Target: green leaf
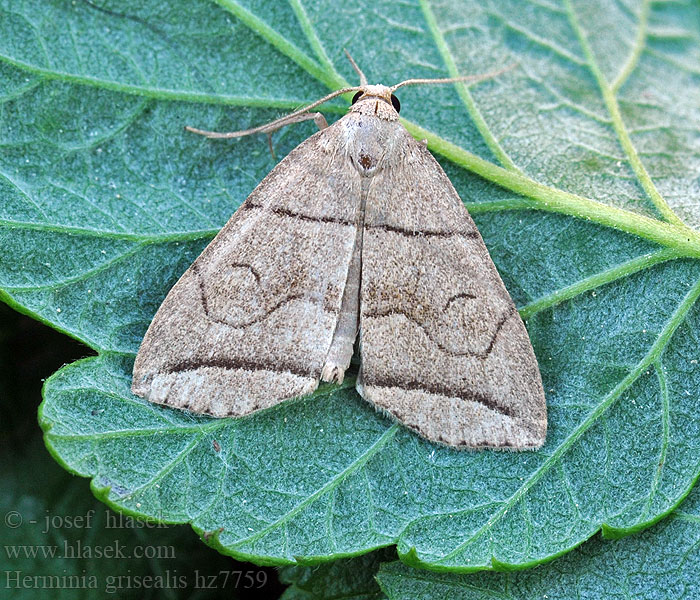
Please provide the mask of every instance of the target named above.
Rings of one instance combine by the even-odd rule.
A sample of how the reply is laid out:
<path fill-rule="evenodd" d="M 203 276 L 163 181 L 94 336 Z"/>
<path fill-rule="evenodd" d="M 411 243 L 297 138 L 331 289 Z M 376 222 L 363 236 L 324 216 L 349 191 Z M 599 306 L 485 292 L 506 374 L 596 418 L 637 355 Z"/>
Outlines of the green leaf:
<path fill-rule="evenodd" d="M 237 564 L 229 558 L 217 555 L 184 529 L 132 518 L 118 514 L 96 501 L 86 488 L 85 482 L 64 472 L 50 459 L 38 439 L 29 445 L 25 442 L 22 454 L 5 454 L 0 474 L 3 484 L 0 494 L 0 510 L 5 520 L 2 526 L 3 586 L 14 600 L 33 599 L 49 588 L 51 598 L 73 600 L 115 596 L 122 598 L 143 598 L 147 589 L 152 597 L 189 598 L 199 582 L 199 598 L 220 598 L 223 589 L 234 591 L 235 572 L 242 571 L 262 579 L 268 575 L 249 564 Z M 207 590 L 202 581 L 215 583 Z"/>
<path fill-rule="evenodd" d="M 603 598 L 619 598 L 679 600 L 698 597 L 700 592 L 700 491 L 696 488 L 688 499 L 662 523 L 643 533 L 622 540 L 606 541 L 599 538 L 593 539 L 553 563 L 526 572 L 508 573 L 483 573 L 464 575 L 428 572 L 410 568 L 398 561 L 381 563 L 377 575 L 380 586 L 388 600 L 429 600 L 433 599 L 468 600 L 496 599 L 503 600 L 530 600 L 534 598 L 596 600 Z M 372 575 L 364 572 L 364 578 Z"/>
<path fill-rule="evenodd" d="M 324 598 L 371 598 L 391 600 L 430 600 L 434 599 L 467 600 L 495 599 L 506 600 L 529 600 L 535 598 L 596 600 L 602 598 L 657 598 L 661 596 L 670 600 L 697 597 L 700 591 L 700 490 L 696 487 L 682 505 L 660 524 L 638 535 L 612 541 L 596 537 L 551 563 L 525 572 L 458 574 L 434 572 L 412 568 L 396 560 L 383 549 L 353 559 L 343 559 L 315 567 L 287 567 L 280 569 L 283 582 L 291 584 L 282 600 L 312 600 Z M 372 594 L 363 597 L 362 591 Z"/>
<path fill-rule="evenodd" d="M 58 466 L 44 448 L 41 432 L 36 426 L 35 411 L 41 385 L 39 379 L 50 364 L 80 352 L 79 345 L 46 328 L 29 322 L 0 304 L 0 406 L 2 410 L 0 425 L 0 559 L 4 597 L 20 600 L 42 598 L 73 600 L 116 597 L 121 599 L 194 598 L 220 598 L 223 590 L 236 597 L 246 597 L 250 590 L 275 592 L 274 574 L 249 564 L 237 563 L 214 552 L 193 535 L 187 526 L 169 526 L 158 522 L 134 519 L 114 512 L 91 496 L 85 479 L 72 476 Z"/>
<path fill-rule="evenodd" d="M 403 561 L 443 570 L 526 567 L 566 552 L 600 530 L 613 537 L 646 528 L 678 506 L 700 473 L 698 450 L 700 243 L 700 207 L 695 176 L 700 159 L 697 58 L 700 51 L 697 3 L 564 2 L 560 5 L 495 2 L 338 3 L 188 2 L 143 2 L 133 6 L 0 0 L 1 135 L 0 156 L 0 298 L 92 346 L 100 355 L 65 367 L 47 382 L 40 418 L 48 447 L 66 468 L 87 477 L 105 502 L 131 513 L 190 523 L 222 552 L 264 563 L 318 562 L 395 544 Z M 184 134 L 183 124 L 228 131 L 262 123 L 355 78 L 341 48 L 347 47 L 371 79 L 391 83 L 406 78 L 482 72 L 516 62 L 516 68 L 477 86 L 411 87 L 401 94 L 407 128 L 428 140 L 474 216 L 494 259 L 529 328 L 546 387 L 550 423 L 547 445 L 537 453 L 459 452 L 429 444 L 371 410 L 350 388 L 324 388 L 313 396 L 243 420 L 213 420 L 151 405 L 129 394 L 133 356 L 156 308 L 174 282 L 274 163 L 261 138 L 219 143 Z M 275 150 L 281 157 L 314 130 L 308 122 L 275 134 Z M 343 112 L 339 104 L 330 104 L 329 117 Z"/>
<path fill-rule="evenodd" d="M 386 548 L 357 557 L 339 560 L 312 567 L 290 566 L 280 568 L 280 581 L 290 585 L 279 600 L 381 600 L 385 598 L 375 578 L 376 574 L 382 563 L 388 563 L 395 558 L 395 551 Z"/>

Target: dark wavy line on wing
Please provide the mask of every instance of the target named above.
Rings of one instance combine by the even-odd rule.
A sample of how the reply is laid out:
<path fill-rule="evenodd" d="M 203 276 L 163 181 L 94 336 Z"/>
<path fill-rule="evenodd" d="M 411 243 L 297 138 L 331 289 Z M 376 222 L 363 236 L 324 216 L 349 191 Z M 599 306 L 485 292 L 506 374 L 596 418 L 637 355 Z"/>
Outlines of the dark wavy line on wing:
<path fill-rule="evenodd" d="M 483 360 L 487 358 L 491 352 L 500 333 L 505 324 L 513 314 L 514 310 L 510 309 L 505 313 L 498 322 L 496 329 L 486 349 L 482 352 L 473 352 L 468 350 L 461 352 L 451 350 L 436 340 L 426 326 L 410 315 L 403 311 L 392 309 L 382 311 L 378 311 L 361 315 L 361 319 L 370 318 L 379 318 L 396 315 L 401 315 L 422 329 L 428 338 L 442 351 L 446 354 L 457 357 L 462 356 L 472 356 Z"/>
<path fill-rule="evenodd" d="M 329 309 L 324 306 L 322 302 L 312 300 L 300 294 L 295 294 L 282 299 L 270 309 L 260 316 L 245 322 L 244 323 L 234 324 L 212 316 L 207 312 L 206 313 L 211 321 L 236 329 L 242 329 L 261 322 L 267 319 L 275 312 L 279 310 L 292 301 L 302 299 L 314 304 L 320 305 L 323 312 L 330 314 L 338 314 L 338 311 Z"/>
<path fill-rule="evenodd" d="M 454 301 L 465 298 L 468 299 L 473 299 L 471 300 L 478 299 L 476 295 L 469 293 L 465 292 L 463 293 L 459 293 L 452 296 L 446 302 L 443 310 L 445 311 L 449 309 L 450 306 Z"/>
<path fill-rule="evenodd" d="M 281 299 L 278 303 L 261 315 L 253 319 L 240 324 L 234 324 L 215 317 L 210 314 L 202 279 L 197 266 L 193 264 L 193 272 L 196 276 L 200 294 L 200 298 L 204 312 L 211 321 L 236 329 L 242 329 L 263 321 L 287 304 L 294 300 L 303 299 L 314 304 L 320 304 L 323 312 L 330 314 L 338 314 L 337 310 L 327 308 L 322 301 L 310 299 L 302 294 L 294 294 Z M 243 263 L 236 263 L 237 266 L 250 268 L 255 277 L 255 272 L 251 266 Z"/>
<path fill-rule="evenodd" d="M 259 283 L 261 278 L 260 275 L 255 268 L 251 265 L 247 263 L 233 262 L 229 266 L 236 268 L 243 268 L 248 269 L 255 279 L 256 283 Z"/>

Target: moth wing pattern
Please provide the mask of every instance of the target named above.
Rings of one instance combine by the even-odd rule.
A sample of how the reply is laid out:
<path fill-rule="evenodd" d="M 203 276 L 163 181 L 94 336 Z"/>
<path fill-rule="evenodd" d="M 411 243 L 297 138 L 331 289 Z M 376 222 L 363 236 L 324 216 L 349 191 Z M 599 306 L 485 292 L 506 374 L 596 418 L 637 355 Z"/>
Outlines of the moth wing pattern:
<path fill-rule="evenodd" d="M 338 130 L 332 126 L 316 133 L 297 147 L 268 174 L 174 286 L 158 310 L 146 334 L 135 361 L 132 392 L 154 402 L 216 416 L 240 416 L 316 390 L 336 325 L 357 230 L 356 217 L 360 200 L 360 178 L 342 153 L 336 152 Z"/>
<path fill-rule="evenodd" d="M 479 232 L 446 174 L 423 144 L 406 135 L 400 169 L 390 164 L 376 175 L 367 197 L 363 243 L 360 312 L 360 344 L 361 364 L 357 390 L 367 400 L 431 441 L 471 448 L 496 447 L 518 449 L 541 447 L 546 435 L 546 405 L 538 365 L 525 327 L 492 261 Z"/>

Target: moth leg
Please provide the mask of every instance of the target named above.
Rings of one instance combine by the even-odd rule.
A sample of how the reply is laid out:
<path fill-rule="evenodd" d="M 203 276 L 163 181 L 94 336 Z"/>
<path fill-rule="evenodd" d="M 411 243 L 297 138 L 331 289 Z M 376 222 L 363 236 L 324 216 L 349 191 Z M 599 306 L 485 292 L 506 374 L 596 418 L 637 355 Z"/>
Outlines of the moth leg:
<path fill-rule="evenodd" d="M 289 124 L 297 122 L 301 122 L 313 119 L 320 131 L 328 127 L 327 122 L 323 114 L 317 112 L 315 113 L 305 113 L 291 116 L 287 119 L 270 125 L 269 127 L 263 127 L 260 131 L 265 133 L 267 136 L 270 153 L 274 160 L 276 158 L 273 147 L 271 134 L 275 131 Z"/>
<path fill-rule="evenodd" d="M 304 113 L 290 116 L 282 121 L 270 125 L 270 127 L 262 129 L 262 131 L 269 134 L 289 124 L 311 120 L 313 119 L 320 131 L 328 127 L 328 124 L 323 114 L 319 112 L 313 113 Z"/>
<path fill-rule="evenodd" d="M 271 122 L 254 128 L 232 132 L 216 132 L 198 129 L 190 126 L 185 126 L 185 130 L 214 139 L 227 139 L 243 137 L 257 133 L 264 133 L 269 134 L 289 124 L 313 119 L 320 131 L 328 127 L 325 117 L 320 112 L 312 113 L 294 113 Z"/>

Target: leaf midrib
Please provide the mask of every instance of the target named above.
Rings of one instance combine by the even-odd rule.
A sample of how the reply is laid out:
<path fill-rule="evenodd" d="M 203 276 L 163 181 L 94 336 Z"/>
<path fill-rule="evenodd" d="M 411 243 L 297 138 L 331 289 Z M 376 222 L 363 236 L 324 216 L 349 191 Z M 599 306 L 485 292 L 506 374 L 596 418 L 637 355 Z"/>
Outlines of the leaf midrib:
<path fill-rule="evenodd" d="M 491 527 L 507 513 L 541 478 L 554 465 L 558 464 L 560 459 L 566 452 L 617 400 L 639 377 L 652 364 L 658 360 L 676 330 L 680 325 L 700 295 L 700 280 L 688 292 L 664 326 L 649 350 L 633 369 L 623 378 L 554 451 L 530 476 L 500 507 L 488 521 L 468 538 L 454 548 L 451 552 L 440 557 L 434 564 L 447 562 Z M 451 511 L 451 514 L 459 514 L 460 511 Z"/>
<path fill-rule="evenodd" d="M 500 178 L 491 177 L 493 170 L 476 169 L 477 163 L 488 163 L 466 151 L 454 152 L 458 147 L 406 120 L 401 121 L 416 138 L 427 136 L 430 147 L 456 163 L 506 188 L 529 197 L 543 204 L 534 208 L 548 209 L 546 194 L 556 195 L 559 201 L 553 211 L 591 220 L 662 243 L 657 237 L 665 237 L 668 241 L 664 244 L 685 247 L 680 251 L 688 256 L 700 256 L 700 236 L 695 231 L 689 230 L 658 194 L 651 197 L 656 206 L 676 227 L 671 231 L 664 231 L 665 236 L 654 236 L 653 225 L 657 223 L 662 226 L 662 222 L 655 219 L 648 219 L 643 228 L 638 226 L 637 213 L 612 207 L 602 203 L 542 185 L 523 175 L 522 179 L 533 185 L 531 190 L 521 189 L 523 181 L 516 187 L 516 179 L 499 174 Z M 486 143 L 508 170 L 518 170 L 500 146 L 481 116 L 465 86 L 461 84 L 458 89 L 469 114 L 474 121 Z M 419 0 L 431 34 L 452 77 L 458 75 L 454 61 L 441 34 L 426 0 Z M 632 162 L 636 158 L 633 167 L 644 189 L 655 188 L 629 141 L 628 147 L 622 144 Z M 624 137 L 626 132 L 614 101 L 608 104 L 616 131 Z M 318 40 L 308 23 L 301 23 L 302 27 L 312 47 L 318 46 Z M 268 36 L 263 34 L 264 38 L 284 53 L 284 46 L 279 45 L 279 36 Z M 630 70 L 637 64 L 637 49 L 622 71 Z M 333 70 L 332 78 L 339 87 L 350 85 Z M 682 240 L 683 235 L 690 236 L 690 249 Z M 640 26 L 642 41 L 646 27 L 646 19 Z M 235 4 L 232 0 L 218 1 L 222 4 Z M 597 70 L 597 64 L 592 61 L 591 69 Z M 293 61 L 295 56 L 288 55 Z M 621 79 L 616 85 L 622 85 Z M 626 224 L 628 228 L 620 227 Z"/>
<path fill-rule="evenodd" d="M 700 233 L 685 226 L 676 215 L 676 223 L 668 223 L 560 190 L 546 186 L 516 171 L 499 167 L 410 122 L 402 120 L 404 125 L 414 137 L 427 139 L 431 148 L 455 163 L 504 188 L 531 199 L 533 208 L 555 212 L 589 220 L 610 227 L 677 249 L 682 256 L 700 258 Z M 332 89 L 347 86 L 347 82 L 334 70 L 330 73 L 271 27 L 233 0 L 212 0 L 233 14 L 264 39 L 318 80 Z M 127 93 L 153 94 L 153 90 L 91 78 L 77 78 L 69 73 L 60 75 L 79 83 L 94 85 Z M 227 103 L 258 107 L 275 107 L 281 104 L 291 107 L 291 103 L 236 97 L 226 97 Z M 169 98 L 210 102 L 220 101 L 220 95 L 190 93 L 165 90 Z M 6 56 L 0 56 L 0 60 L 5 60 L 18 67 L 49 76 L 55 76 L 49 70 L 36 68 Z M 320 43 L 307 20 L 299 23 L 313 48 L 320 47 Z M 495 141 L 487 127 L 486 143 Z M 335 112 L 342 109 L 330 105 L 325 108 Z M 294 11 L 299 18 L 299 6 Z M 426 0 L 421 1 L 427 8 Z"/>
<path fill-rule="evenodd" d="M 698 288 L 699 283 L 686 295 L 685 300 L 681 303 L 673 314 L 666 327 L 659 336 L 656 341 L 642 361 L 638 365 L 638 367 L 619 383 L 606 400 L 597 407 L 597 410 L 604 411 L 611 404 L 637 379 L 639 375 L 649 364 L 644 364 L 648 357 L 654 352 L 655 348 L 659 351 L 653 357 L 648 360 L 652 361 L 659 356 L 665 346 L 665 342 L 669 340 L 675 329 L 683 319 L 685 315 L 697 298 L 700 291 Z M 683 236 L 692 236 L 687 239 L 689 245 L 679 245 L 683 248 L 678 254 L 678 256 L 700 256 L 700 239 L 695 232 L 682 231 L 680 227 L 673 226 L 664 229 L 660 227 L 665 224 L 658 220 L 645 218 L 648 219 L 647 225 L 652 226 L 658 225 L 659 230 L 666 234 L 666 237 L 669 242 L 667 245 L 671 248 L 676 247 L 671 244 L 672 241 L 680 242 Z M 586 216 L 584 211 L 580 211 L 576 212 L 576 206 L 573 204 L 568 208 L 562 205 L 558 206 L 552 210 L 556 212 L 560 212 L 564 214 L 568 214 L 579 217 Z M 533 207 L 534 208 L 542 208 L 547 209 L 547 203 L 542 196 L 538 195 L 538 189 L 534 188 L 530 194 L 523 194 L 541 204 Z M 463 163 L 456 161 L 456 164 L 461 164 L 467 168 L 471 168 L 468 166 L 477 156 L 460 149 Z M 512 185 L 514 180 L 503 177 L 501 181 L 496 181 L 495 179 L 491 179 L 500 185 L 517 193 L 523 193 L 522 191 L 518 191 L 515 187 L 508 187 Z M 655 239 L 649 236 L 649 231 L 644 231 L 640 233 L 636 231 L 632 227 L 628 230 L 618 226 L 617 228 L 622 229 L 627 232 L 636 234 L 649 239 Z M 633 212 L 620 209 L 615 209 L 620 211 L 617 216 L 622 217 L 637 215 Z M 616 226 L 612 224 L 612 219 L 608 219 L 608 221 L 598 220 L 594 218 L 588 217 L 591 220 L 593 220 L 607 226 Z M 433 135 L 432 138 L 436 143 L 441 141 L 447 143 L 443 138 Z M 412 133 L 419 130 L 419 128 L 408 122 L 409 130 L 413 129 Z M 589 202 L 598 204 L 602 207 L 611 208 L 604 204 L 592 200 L 584 199 Z M 531 179 L 524 177 L 523 179 L 529 180 L 529 182 L 538 186 L 545 187 Z M 267 101 L 263 101 L 257 106 L 273 106 Z M 130 91 L 125 89 L 126 93 L 142 93 L 134 89 Z M 224 2 L 223 0 L 218 3 L 222 5 L 231 4 L 235 4 L 231 2 Z M 553 188 L 548 189 L 553 193 L 559 193 L 560 191 Z M 562 200 L 573 200 L 569 194 L 569 198 L 559 198 Z M 620 388 L 621 388 L 619 392 L 615 397 L 611 396 Z M 663 340 L 666 331 L 671 331 L 668 334 Z M 448 158 L 452 158 L 448 153 L 444 155 Z M 633 378 L 627 381 L 635 372 L 636 374 Z M 675 325 L 669 330 L 669 327 L 675 323 Z M 600 209 L 602 213 L 606 212 L 602 209 Z M 596 420 L 600 414 L 596 414 Z M 684 312 L 680 314 L 682 308 Z M 658 345 L 663 341 L 663 345 Z M 454 155 L 456 156 L 460 153 L 456 153 Z M 489 176 L 485 178 L 490 180 Z M 443 558 L 447 559 L 449 555 Z M 499 168 L 494 165 L 497 170 Z M 473 170 L 478 173 L 475 169 L 470 169 Z M 604 403 L 608 401 L 608 405 Z M 584 423 L 588 422 L 588 418 Z M 571 438 L 567 438 L 568 442 Z M 555 452 L 559 451 L 559 447 Z M 294 57 L 289 56 L 294 60 Z M 603 215 L 604 217 L 610 215 Z"/>
<path fill-rule="evenodd" d="M 539 184 L 520 173 L 493 136 L 464 85 L 459 84 L 459 92 L 467 110 L 488 146 L 510 171 L 516 171 L 514 179 L 498 167 L 407 121 L 403 124 L 417 137 L 427 136 L 434 149 L 468 169 L 506 188 L 528 197 L 528 184 L 533 184 L 539 188 L 539 194 L 529 193 L 531 200 L 543 201 L 543 205 L 533 204 L 529 207 L 567 214 L 594 221 L 649 239 L 675 250 L 668 252 L 668 259 L 684 256 L 700 256 L 700 235 L 689 229 L 676 217 L 685 231 L 681 232 L 659 221 Z M 319 65 L 296 46 L 234 0 L 213 0 L 231 12 L 249 27 L 316 78 L 330 87 L 350 85 L 335 70 L 311 24 L 300 0 L 289 0 L 303 31 L 324 67 Z M 644 0 L 636 42 L 631 55 L 611 87 L 602 75 L 577 19 L 570 0 L 566 0 L 567 14 L 583 48 L 586 59 L 600 86 L 614 122 L 621 120 L 616 102 L 610 94 L 621 86 L 637 64 L 645 39 L 650 0 Z M 202 239 L 215 234 L 215 229 L 177 234 L 150 235 L 104 232 L 85 229 L 4 221 L 4 225 L 57 231 L 135 241 L 141 244 Z M 532 302 L 522 309 L 524 319 L 544 308 L 615 279 L 618 267 L 622 276 L 637 270 L 620 265 L 606 272 L 594 275 Z M 441 33 L 427 0 L 419 0 L 427 25 L 451 76 L 459 75 L 453 58 Z M 511 203 L 503 200 L 499 208 L 508 209 Z M 661 199 L 661 206 L 655 201 L 662 212 L 666 202 Z M 615 130 L 624 129 L 624 125 L 618 122 Z M 663 250 L 659 254 L 660 260 L 666 260 L 665 255 Z M 546 196 L 560 201 L 551 204 Z M 519 208 L 519 199 L 515 199 L 514 208 Z"/>
<path fill-rule="evenodd" d="M 644 261 L 643 257 L 633 259 L 629 265 L 618 265 L 604 272 L 596 274 L 533 301 L 521 309 L 523 318 L 528 318 L 543 309 L 609 282 L 661 261 L 685 256 L 700 257 L 700 234 L 683 226 L 682 231 L 674 225 L 539 184 L 511 166 L 511 161 L 500 148 L 471 99 L 466 87 L 461 86 L 460 93 L 469 114 L 476 122 L 487 144 L 508 168 L 503 169 L 450 143 L 438 136 L 407 121 L 402 122 L 415 137 L 426 138 L 433 149 L 467 169 L 522 196 L 498 202 L 497 206 L 489 207 L 472 204 L 470 208 L 473 213 L 488 210 L 502 210 L 528 208 L 547 210 L 582 218 L 654 241 L 669 248 L 659 252 L 658 259 L 641 266 L 634 261 Z M 249 27 L 316 78 L 330 87 L 350 85 L 334 70 L 299 0 L 289 0 L 307 39 L 330 75 L 319 77 L 319 65 L 281 35 L 233 0 L 213 0 L 239 18 Z M 217 230 L 210 230 L 165 234 L 132 234 L 44 224 L 0 221 L 0 225 L 132 241 L 141 244 L 193 241 L 213 236 Z M 420 0 L 422 10 L 432 35 L 451 75 L 457 75 L 455 63 L 440 32 L 427 0 Z M 614 84 L 619 87 L 637 62 L 640 52 L 636 48 Z M 645 20 L 637 37 L 638 44 L 647 28 Z M 21 286 L 12 290 L 24 290 Z"/>

